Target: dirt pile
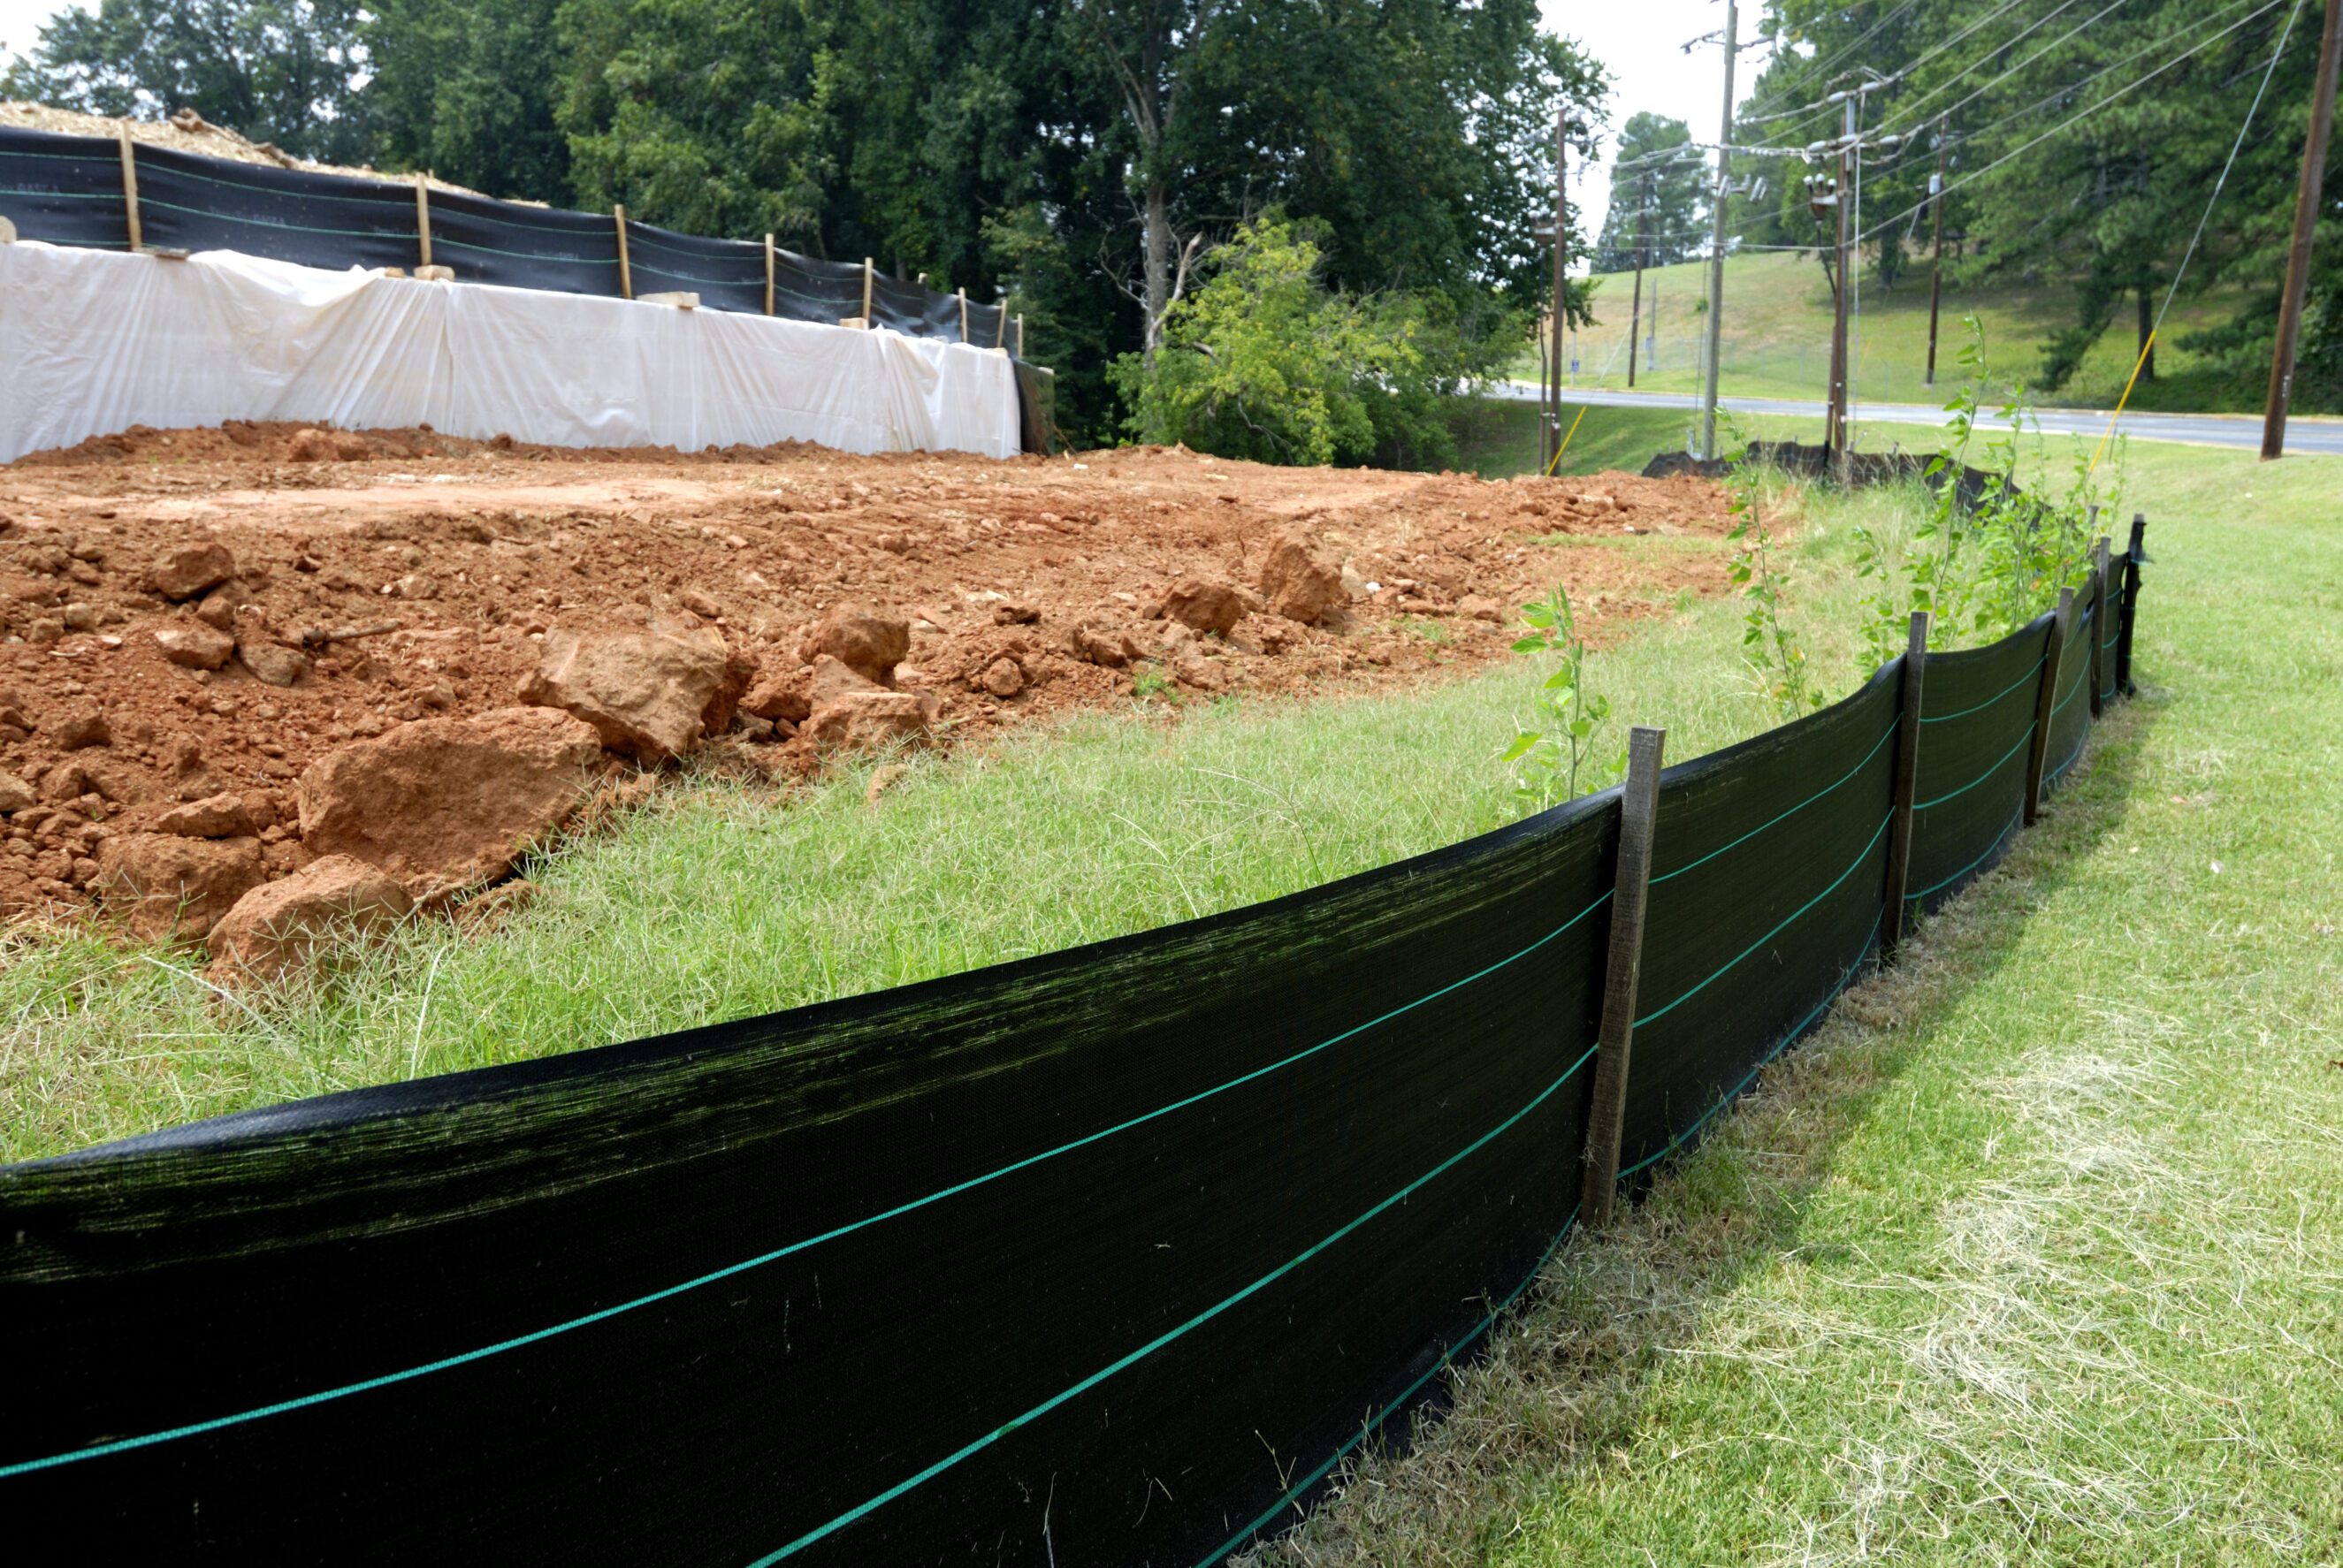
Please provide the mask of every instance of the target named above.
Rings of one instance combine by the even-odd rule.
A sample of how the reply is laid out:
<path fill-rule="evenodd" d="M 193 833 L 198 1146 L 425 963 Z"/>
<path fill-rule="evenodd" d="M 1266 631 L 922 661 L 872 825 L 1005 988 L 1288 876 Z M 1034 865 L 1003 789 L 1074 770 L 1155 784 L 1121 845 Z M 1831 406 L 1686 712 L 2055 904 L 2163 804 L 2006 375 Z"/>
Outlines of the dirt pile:
<path fill-rule="evenodd" d="M 201 936 L 241 896 L 330 853 L 388 871 L 417 902 L 498 874 L 617 772 L 697 751 L 783 779 L 810 772 L 830 750 L 967 733 L 1075 706 L 1410 680 L 1505 657 L 1509 609 L 1561 578 L 1596 624 L 1725 588 L 1723 496 L 1696 478 L 1483 482 L 1465 476 L 1264 468 L 1152 448 L 1003 462 L 941 454 L 860 458 L 796 446 L 702 453 L 572 451 L 455 439 L 426 429 L 349 433 L 235 423 L 216 429 L 125 432 L 0 469 L 0 913 L 109 896 L 141 927 Z M 1685 535 L 1679 548 L 1618 548 L 1635 534 Z"/>

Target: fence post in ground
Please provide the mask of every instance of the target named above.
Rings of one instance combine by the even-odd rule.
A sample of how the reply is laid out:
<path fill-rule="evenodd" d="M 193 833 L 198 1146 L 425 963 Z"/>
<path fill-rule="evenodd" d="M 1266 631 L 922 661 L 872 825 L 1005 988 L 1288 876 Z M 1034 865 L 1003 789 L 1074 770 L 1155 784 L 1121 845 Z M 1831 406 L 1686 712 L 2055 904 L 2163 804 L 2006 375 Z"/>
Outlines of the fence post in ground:
<path fill-rule="evenodd" d="M 418 246 L 418 266 L 426 267 L 434 265 L 427 176 L 418 170 L 414 176 Z"/>
<path fill-rule="evenodd" d="M 2140 586 L 2141 566 L 2145 560 L 2144 538 L 2146 520 L 2144 514 L 2135 514 L 2126 559 L 2125 581 L 2122 592 L 2116 670 L 2117 684 L 2120 692 L 2128 698 L 2137 692 L 2130 675 L 2136 609 Z"/>
<path fill-rule="evenodd" d="M 2028 757 L 2023 820 L 2029 828 L 2038 820 L 2050 729 L 2065 648 L 2072 624 L 2075 598 L 2073 588 L 2061 589 L 2057 611 L 2048 632 Z"/>
<path fill-rule="evenodd" d="M 1025 326 L 1023 315 L 1020 312 L 1016 317 L 1016 340 L 1015 357 L 1021 361 L 1025 358 Z"/>
<path fill-rule="evenodd" d="M 1924 611 L 1911 614 L 1902 682 L 1902 701 L 1897 734 L 1885 894 L 1886 903 L 1882 929 L 1881 955 L 1883 963 L 1892 958 L 1902 939 L 1906 920 L 1906 893 L 1914 827 L 1914 808 L 1929 615 Z"/>
<path fill-rule="evenodd" d="M 1658 787 L 1665 730 L 1637 726 L 1632 729 L 1626 778 L 1622 790 L 1622 811 L 1594 1082 L 1589 1117 L 1580 1215 L 1584 1223 L 1597 1229 L 1606 1225 L 1612 1211 L 1617 1182 Z"/>
<path fill-rule="evenodd" d="M 1009 316 L 1006 307 L 1006 300 L 1003 297 L 997 302 L 996 339 L 993 347 L 996 351 L 1002 351 L 1005 346 Z"/>
<path fill-rule="evenodd" d="M 2108 620 L 2108 575 L 2110 568 L 2110 538 L 2100 535 L 2094 547 L 2095 596 L 2093 608 L 2088 669 L 2090 714 L 2095 720 L 2103 715 L 2106 658 L 2105 654 Z"/>
<path fill-rule="evenodd" d="M 777 271 L 775 236 L 769 233 L 764 236 L 764 262 L 765 271 L 764 314 L 769 317 L 775 314 L 775 297 Z"/>
<path fill-rule="evenodd" d="M 632 286 L 628 241 L 626 209 L 623 205 L 614 205 L 614 219 L 622 297 L 630 300 L 634 297 Z"/>
<path fill-rule="evenodd" d="M 136 167 L 135 143 L 127 125 L 117 126 L 118 134 L 123 191 L 129 249 L 135 253 L 144 248 Z"/>
<path fill-rule="evenodd" d="M 865 330 L 872 326 L 871 315 L 873 305 L 875 276 L 875 259 L 866 256 L 863 276 L 861 322 Z"/>
<path fill-rule="evenodd" d="M 965 346 L 969 341 L 968 307 L 967 294 L 964 286 L 955 290 L 959 312 L 960 342 Z"/>

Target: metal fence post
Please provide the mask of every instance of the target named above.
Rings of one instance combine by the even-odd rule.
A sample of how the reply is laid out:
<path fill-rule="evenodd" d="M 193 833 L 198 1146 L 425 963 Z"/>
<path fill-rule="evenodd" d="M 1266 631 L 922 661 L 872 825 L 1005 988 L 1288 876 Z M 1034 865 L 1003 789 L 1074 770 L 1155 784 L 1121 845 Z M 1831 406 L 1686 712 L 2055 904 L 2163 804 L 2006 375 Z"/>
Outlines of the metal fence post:
<path fill-rule="evenodd" d="M 1631 730 L 1627 773 L 1622 794 L 1622 813 L 1594 1081 L 1589 1119 L 1580 1215 L 1584 1223 L 1598 1230 L 1608 1223 L 1615 1197 L 1656 805 L 1665 730 L 1638 726 Z"/>
<path fill-rule="evenodd" d="M 1914 827 L 1916 765 L 1929 620 L 1927 611 L 1911 614 L 1902 683 L 1902 704 L 1898 725 L 1885 895 L 1886 903 L 1882 930 L 1881 961 L 1890 959 L 1901 942 L 1905 926 L 1906 893 Z"/>
<path fill-rule="evenodd" d="M 2031 827 L 2038 820 L 2052 716 L 2067 638 L 2074 617 L 2075 594 L 2071 587 L 2061 590 L 2056 614 L 2048 633 L 2026 769 L 2026 790 L 2023 811 L 2024 825 Z"/>
<path fill-rule="evenodd" d="M 2110 538 L 2100 535 L 2094 548 L 2095 595 L 2090 638 L 2091 647 L 2087 678 L 2090 682 L 2090 713 L 2095 720 L 2103 715 L 2106 660 L 2105 649 L 2108 638 L 2108 575 L 2110 568 Z"/>
<path fill-rule="evenodd" d="M 2132 649 L 2137 605 L 2141 581 L 2141 568 L 2145 561 L 2144 535 L 2147 520 L 2144 514 L 2135 514 L 2127 551 L 2125 582 L 2122 593 L 2116 671 L 2117 689 L 2127 697 L 2137 694 L 2131 676 Z"/>

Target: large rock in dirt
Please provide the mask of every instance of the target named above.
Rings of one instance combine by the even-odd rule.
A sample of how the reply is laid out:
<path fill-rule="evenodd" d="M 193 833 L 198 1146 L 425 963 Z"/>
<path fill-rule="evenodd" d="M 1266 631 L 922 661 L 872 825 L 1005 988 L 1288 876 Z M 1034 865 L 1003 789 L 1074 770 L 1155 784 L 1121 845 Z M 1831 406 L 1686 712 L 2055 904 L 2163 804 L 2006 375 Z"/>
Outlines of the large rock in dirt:
<path fill-rule="evenodd" d="M 891 685 L 894 668 L 910 652 L 910 627 L 902 618 L 885 616 L 860 605 L 842 604 L 834 606 L 803 638 L 799 657 L 809 665 L 825 654 L 880 686 Z"/>
<path fill-rule="evenodd" d="M 1199 632 L 1224 634 L 1233 628 L 1245 612 L 1245 605 L 1236 590 L 1228 585 L 1193 577 L 1178 581 L 1149 612 L 1150 618 L 1169 618 L 1187 626 Z"/>
<path fill-rule="evenodd" d="M 325 856 L 283 879 L 252 889 L 211 927 L 206 945 L 216 967 L 232 976 L 274 978 L 306 965 L 332 947 L 386 930 L 411 912 L 414 903 L 400 882 L 383 871 L 350 856 Z"/>
<path fill-rule="evenodd" d="M 851 692 L 813 712 L 799 732 L 820 752 L 880 749 L 897 745 L 916 745 L 926 741 L 939 710 L 933 694 L 880 690 Z"/>
<path fill-rule="evenodd" d="M 236 658 L 259 680 L 273 687 L 287 688 L 296 684 L 311 668 L 311 661 L 307 655 L 296 649 L 271 642 L 249 641 L 236 644 Z"/>
<path fill-rule="evenodd" d="M 606 748 L 653 763 L 688 752 L 709 729 L 714 709 L 722 708 L 726 723 L 740 692 L 722 635 L 710 628 L 688 630 L 582 634 L 558 628 L 547 635 L 541 666 L 523 680 L 520 694 L 525 702 L 568 711 L 591 726 Z"/>
<path fill-rule="evenodd" d="M 809 710 L 817 710 L 853 693 L 888 689 L 861 672 L 829 654 L 815 657 L 807 688 Z"/>
<path fill-rule="evenodd" d="M 224 582 L 235 574 L 235 561 L 226 548 L 214 539 L 179 545 L 166 551 L 153 566 L 149 579 L 156 592 L 166 598 L 176 600 L 189 598 Z"/>
<path fill-rule="evenodd" d="M 1305 538 L 1297 533 L 1283 536 L 1272 548 L 1262 570 L 1261 590 L 1272 612 L 1303 624 L 1314 624 L 1345 597 L 1342 568 L 1316 553 Z"/>
<path fill-rule="evenodd" d="M 100 845 L 96 886 L 108 907 L 120 916 L 134 935 L 149 941 L 201 937 L 264 877 L 260 842 L 255 838 L 206 839 L 152 833 L 116 835 Z"/>
<path fill-rule="evenodd" d="M 301 838 L 319 856 L 349 855 L 392 873 L 419 902 L 503 875 L 527 846 L 558 827 L 585 800 L 602 748 L 591 726 L 552 708 L 500 709 L 468 719 L 425 719 L 334 751 L 309 766 L 297 783 Z"/>
<path fill-rule="evenodd" d="M 1068 647 L 1075 657 L 1090 663 L 1111 668 L 1122 668 L 1141 658 L 1141 649 L 1127 630 L 1112 627 L 1101 627 L 1086 621 L 1078 625 L 1068 637 Z"/>
<path fill-rule="evenodd" d="M 251 835 L 256 829 L 244 800 L 236 794 L 223 792 L 164 811 L 155 823 L 155 830 L 160 834 L 196 839 L 237 838 Z"/>
<path fill-rule="evenodd" d="M 811 671 L 803 668 L 769 671 L 761 675 L 748 690 L 739 704 L 740 710 L 766 721 L 799 723 L 809 718 L 812 706 L 810 695 Z"/>
<path fill-rule="evenodd" d="M 163 628 L 155 633 L 155 639 L 167 662 L 186 668 L 210 670 L 221 669 L 236 649 L 232 637 L 201 622 Z"/>
<path fill-rule="evenodd" d="M 8 815 L 25 809 L 35 804 L 36 798 L 33 786 L 22 778 L 11 773 L 0 770 L 0 815 Z"/>

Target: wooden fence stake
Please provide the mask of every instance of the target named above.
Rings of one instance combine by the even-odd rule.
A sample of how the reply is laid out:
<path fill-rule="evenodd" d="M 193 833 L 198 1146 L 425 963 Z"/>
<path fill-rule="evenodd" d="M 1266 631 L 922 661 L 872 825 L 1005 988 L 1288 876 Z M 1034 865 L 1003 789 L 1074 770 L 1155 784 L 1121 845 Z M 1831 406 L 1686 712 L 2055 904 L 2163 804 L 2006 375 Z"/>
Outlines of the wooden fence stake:
<path fill-rule="evenodd" d="M 870 328 L 875 276 L 875 260 L 866 256 L 863 283 L 861 321 L 866 329 Z"/>
<path fill-rule="evenodd" d="M 1005 297 L 997 302 L 996 339 L 993 347 L 996 351 L 1001 350 L 1005 343 L 1009 314 L 1006 308 Z"/>
<path fill-rule="evenodd" d="M 2048 633 L 2026 771 L 2026 789 L 2023 810 L 2023 823 L 2030 828 L 2038 820 L 2052 716 L 2065 648 L 2074 613 L 2074 589 L 2062 588 L 2056 614 Z"/>
<path fill-rule="evenodd" d="M 1886 904 L 1881 937 L 1882 962 L 1891 958 L 1900 943 L 1906 924 L 1906 893 L 1914 827 L 1914 809 L 1929 616 L 1926 611 L 1911 614 L 1902 683 L 1902 703 L 1897 733 L 1886 884 Z"/>
<path fill-rule="evenodd" d="M 418 171 L 414 176 L 419 259 L 419 266 L 434 266 L 428 196 L 428 187 L 426 175 Z"/>
<path fill-rule="evenodd" d="M 777 265 L 775 236 L 769 233 L 764 237 L 765 289 L 764 296 L 764 314 L 769 317 L 775 314 L 775 300 Z"/>
<path fill-rule="evenodd" d="M 622 297 L 630 300 L 634 297 L 628 243 L 626 207 L 622 205 L 614 205 L 613 212 Z"/>
<path fill-rule="evenodd" d="M 2090 713 L 2095 720 L 2102 716 L 2108 619 L 2108 576 L 2110 568 L 2110 539 L 2101 535 L 2094 547 L 2093 557 L 2096 578 L 2088 668 Z"/>
<path fill-rule="evenodd" d="M 1025 358 L 1025 324 L 1023 315 L 1020 312 L 1016 317 L 1016 344 L 1015 357 L 1021 361 Z"/>
<path fill-rule="evenodd" d="M 1666 730 L 1637 726 L 1631 730 L 1627 773 L 1622 794 L 1621 824 L 1594 1085 L 1588 1124 L 1580 1218 L 1588 1226 L 1599 1230 L 1609 1223 L 1617 1183 L 1658 788 Z"/>
<path fill-rule="evenodd" d="M 129 249 L 134 253 L 144 249 L 136 166 L 135 143 L 127 126 L 123 124 L 118 129 L 123 195 L 125 205 Z"/>
<path fill-rule="evenodd" d="M 965 346 L 969 341 L 968 301 L 965 286 L 956 291 L 959 313 L 960 340 Z"/>
<path fill-rule="evenodd" d="M 2127 553 L 2117 656 L 2116 678 L 2119 692 L 2127 697 L 2137 694 L 2131 677 L 2132 648 L 2137 604 L 2140 588 L 2141 566 L 2145 562 L 2144 534 L 2147 522 L 2144 514 L 2135 514 Z"/>

